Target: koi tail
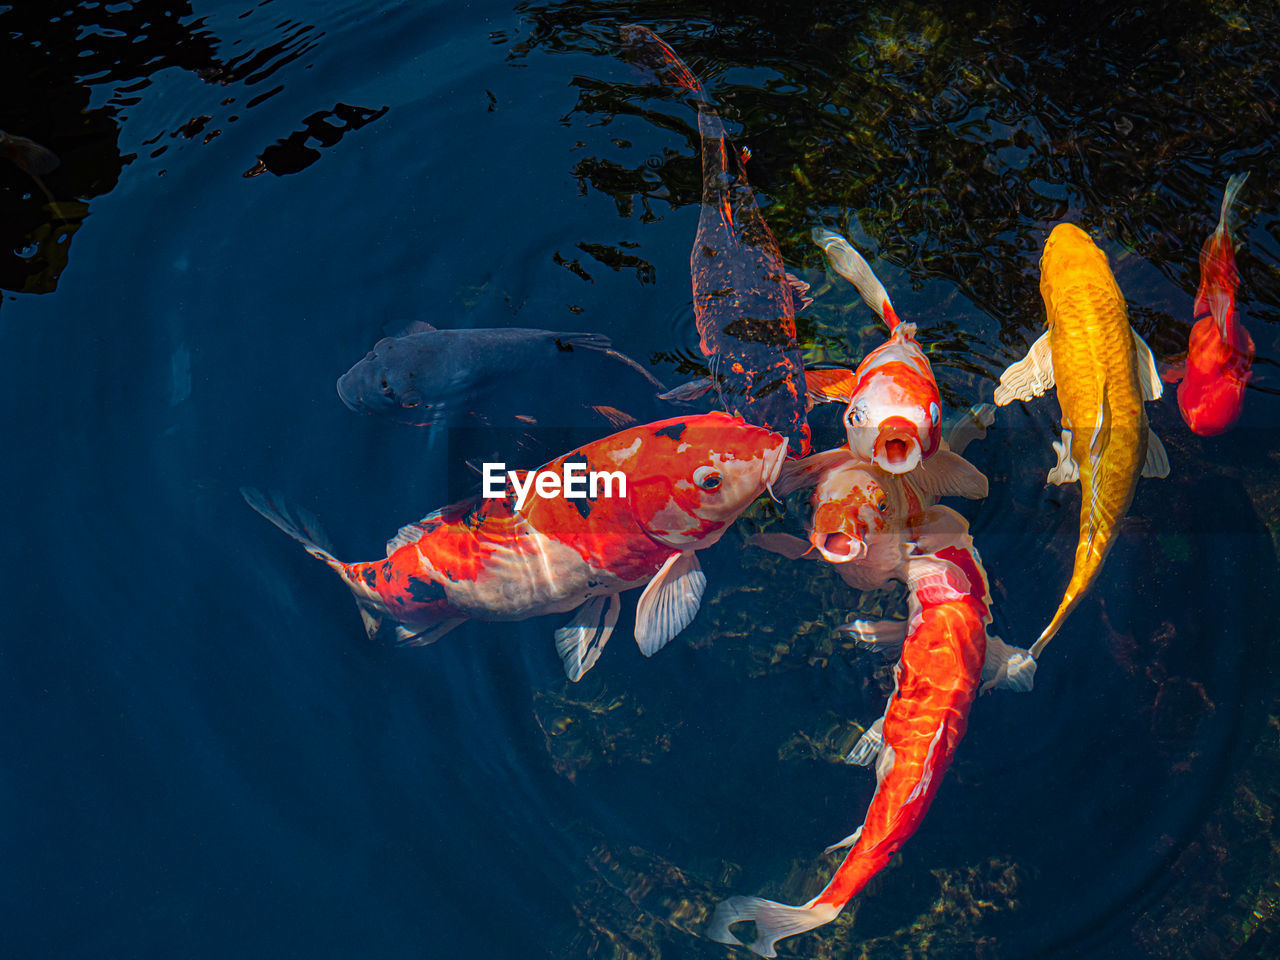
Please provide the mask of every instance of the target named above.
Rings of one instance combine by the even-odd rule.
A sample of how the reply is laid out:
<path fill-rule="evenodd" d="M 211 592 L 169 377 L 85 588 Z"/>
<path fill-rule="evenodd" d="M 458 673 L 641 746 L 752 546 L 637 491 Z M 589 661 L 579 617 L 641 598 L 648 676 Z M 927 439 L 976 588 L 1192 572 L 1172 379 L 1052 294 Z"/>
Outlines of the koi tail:
<path fill-rule="evenodd" d="M 336 558 L 328 548 L 326 538 L 317 519 L 306 510 L 295 510 L 296 517 L 284 506 L 256 489 L 242 487 L 240 492 L 250 507 L 285 533 L 300 543 L 311 556 L 323 561 L 337 573 L 353 592 L 363 622 L 370 637 L 376 636 L 381 629 L 386 610 L 379 596 L 365 581 L 354 574 L 354 567 L 366 566 L 345 563 Z"/>
<path fill-rule="evenodd" d="M 756 938 L 745 946 L 762 956 L 773 957 L 777 940 L 829 923 L 892 858 L 920 825 L 965 732 L 969 710 L 980 683 L 985 655 L 985 608 L 971 592 L 975 589 L 957 565 L 929 556 L 914 561 L 911 629 L 895 672 L 897 687 L 882 724 L 883 745 L 877 763 L 877 786 L 862 827 L 845 842 L 853 845 L 823 892 L 799 907 L 752 897 L 733 897 L 716 907 L 707 934 L 719 942 L 741 944 L 728 927 L 742 920 L 753 920 Z"/>
<path fill-rule="evenodd" d="M 1239 192 L 1248 178 L 1249 172 L 1233 174 L 1227 182 L 1220 210 L 1220 218 L 1217 230 L 1225 233 L 1229 236 L 1231 232 L 1231 226 L 1229 215 Z"/>
<path fill-rule="evenodd" d="M 886 324 L 891 332 L 897 327 L 900 321 L 891 303 L 886 290 L 866 260 L 848 242 L 843 236 L 827 229 L 816 227 L 812 230 L 812 238 L 825 252 L 833 269 L 855 285 L 864 300 Z"/>
<path fill-rule="evenodd" d="M 723 901 L 717 906 L 707 929 L 707 937 L 723 944 L 746 946 L 756 954 L 766 957 L 776 957 L 775 943 L 780 939 L 809 931 L 834 919 L 840 912 L 838 908 L 816 907 L 813 901 L 801 906 L 792 906 L 761 898 L 736 896 Z M 756 922 L 757 938 L 746 945 L 728 929 L 733 923 L 749 920 Z"/>
<path fill-rule="evenodd" d="M 664 85 L 689 91 L 698 103 L 713 106 L 713 102 L 694 73 L 686 65 L 673 48 L 652 31 L 638 24 L 629 24 L 619 27 L 619 33 L 627 59 L 651 71 Z"/>

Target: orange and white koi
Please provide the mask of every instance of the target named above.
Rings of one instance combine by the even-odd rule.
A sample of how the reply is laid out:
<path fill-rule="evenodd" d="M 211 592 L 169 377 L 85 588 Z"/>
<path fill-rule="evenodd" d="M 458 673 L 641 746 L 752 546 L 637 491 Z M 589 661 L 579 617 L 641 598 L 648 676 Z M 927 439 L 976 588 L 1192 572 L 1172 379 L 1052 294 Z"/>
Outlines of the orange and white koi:
<path fill-rule="evenodd" d="M 813 238 L 824 250 L 834 270 L 854 283 L 862 296 L 890 328 L 890 339 L 867 355 L 852 374 L 845 370 L 811 370 L 806 373 L 807 392 L 814 401 L 846 401 L 845 424 L 850 451 L 892 474 L 909 473 L 939 449 L 941 438 L 941 399 L 930 365 L 915 336 L 916 325 L 901 322 L 884 288 L 864 258 L 839 233 L 815 227 Z"/>
<path fill-rule="evenodd" d="M 1164 378 L 1171 381 L 1183 377 L 1177 391 L 1178 405 L 1184 419 L 1192 431 L 1201 436 L 1214 436 L 1224 433 L 1238 420 L 1255 353 L 1254 343 L 1239 318 L 1235 299 L 1240 278 L 1235 265 L 1235 246 L 1229 222 L 1230 209 L 1249 174 L 1245 173 L 1230 177 L 1224 192 L 1218 225 L 1203 245 L 1199 256 L 1200 280 L 1194 310 L 1196 321 L 1191 331 L 1185 365 L 1181 371 L 1171 370 Z"/>
<path fill-rule="evenodd" d="M 566 463 L 581 464 L 583 472 L 623 472 L 627 495 L 589 499 L 538 495 L 525 480 L 526 502 L 517 508 L 512 494 L 492 499 L 475 498 L 444 508 L 402 528 L 388 543 L 385 560 L 345 564 L 319 544 L 318 530 L 305 517 L 302 524 L 254 490 L 242 491 L 251 506 L 336 571 L 351 589 L 371 638 L 391 626 L 397 640 L 412 644 L 429 644 L 466 620 L 509 621 L 575 609 L 574 617 L 554 635 L 569 678 L 577 681 L 597 660 L 617 621 L 621 591 L 644 587 L 636 614 L 635 637 L 643 654 L 650 656 L 686 627 L 697 612 L 706 581 L 695 552 L 715 543 L 740 513 L 776 480 L 788 446 L 784 437 L 721 412 L 665 420 L 635 427 L 581 447 L 537 471 L 564 474 Z"/>
<path fill-rule="evenodd" d="M 707 934 L 721 943 L 742 944 L 729 927 L 741 921 L 754 921 L 756 936 L 747 946 L 761 956 L 774 957 L 777 940 L 829 923 L 891 859 L 921 823 L 965 732 L 970 705 L 981 689 L 1005 685 L 1006 662 L 1027 656 L 988 633 L 991 601 L 985 572 L 963 517 L 935 501 L 941 495 L 985 496 L 987 478 L 956 454 L 944 451 L 937 456 L 947 463 L 946 482 L 921 486 L 918 470 L 908 477 L 886 473 L 840 448 L 785 466 L 780 493 L 815 481 L 810 547 L 835 565 L 844 580 L 856 589 L 870 589 L 892 579 L 902 579 L 909 587 L 909 618 L 905 621 L 855 621 L 844 628 L 866 646 L 899 658 L 894 673 L 896 687 L 883 717 L 871 726 L 846 759 L 853 764 L 875 764 L 877 785 L 862 826 L 828 850 L 851 848 L 824 890 L 798 907 L 756 897 L 732 897 L 716 907 Z M 774 539 L 761 545 L 796 557 L 796 550 Z"/>
<path fill-rule="evenodd" d="M 1004 370 L 994 396 L 996 405 L 1033 398 L 1056 386 L 1061 412 L 1062 440 L 1053 444 L 1059 460 L 1047 477 L 1053 485 L 1079 480 L 1082 495 L 1077 546 L 1071 579 L 1052 619 L 1030 650 L 1037 658 L 1096 579 L 1134 494 L 1139 475 L 1166 477 L 1170 466 L 1162 444 L 1148 426 L 1143 402 L 1161 397 L 1162 387 L 1150 349 L 1129 324 L 1125 300 L 1109 268 L 1107 258 L 1082 229 L 1065 222 L 1054 227 L 1047 239 L 1041 261 L 1041 292 L 1046 306 L 1048 330 L 1032 345 L 1026 357 Z"/>

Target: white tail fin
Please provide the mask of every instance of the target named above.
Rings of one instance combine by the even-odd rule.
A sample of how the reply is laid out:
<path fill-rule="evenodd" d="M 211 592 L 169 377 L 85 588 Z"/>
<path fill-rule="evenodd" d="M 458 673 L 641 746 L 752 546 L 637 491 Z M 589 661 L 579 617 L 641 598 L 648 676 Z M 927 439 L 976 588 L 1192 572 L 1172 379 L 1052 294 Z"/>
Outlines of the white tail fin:
<path fill-rule="evenodd" d="M 801 906 L 792 906 L 756 897 L 734 896 L 717 905 L 706 931 L 709 938 L 721 943 L 746 946 L 756 954 L 766 957 L 776 957 L 775 943 L 782 938 L 802 933 L 830 922 L 839 914 L 840 908 L 827 904 L 816 906 L 812 902 Z M 728 929 L 732 924 L 752 919 L 756 925 L 756 938 L 745 944 Z"/>
<path fill-rule="evenodd" d="M 833 269 L 854 284 L 864 300 L 889 326 L 891 330 L 897 325 L 897 318 L 886 290 L 866 260 L 841 235 L 823 228 L 813 228 L 812 238 L 824 251 Z"/>
<path fill-rule="evenodd" d="M 245 500 L 253 509 L 288 535 L 302 544 L 309 554 L 327 563 L 341 574 L 345 572 L 345 565 L 326 548 L 327 541 L 317 519 L 311 514 L 303 510 L 297 510 L 297 521 L 287 508 L 278 502 L 278 497 L 272 498 L 253 488 L 242 487 L 240 491 Z"/>
<path fill-rule="evenodd" d="M 1235 174 L 1229 178 L 1224 193 L 1220 211 L 1220 218 L 1217 231 L 1231 235 L 1230 211 L 1235 202 L 1236 196 L 1249 176 L 1249 172 Z"/>
<path fill-rule="evenodd" d="M 292 513 L 279 501 L 279 497 L 268 497 L 256 489 L 244 487 L 240 491 L 246 502 L 257 512 L 302 545 L 312 556 L 325 562 L 339 575 L 352 591 L 367 633 L 372 638 L 377 637 L 382 630 L 387 612 L 376 592 L 349 575 L 347 565 L 335 557 L 327 547 L 327 540 L 317 519 L 307 511 L 299 509 Z"/>

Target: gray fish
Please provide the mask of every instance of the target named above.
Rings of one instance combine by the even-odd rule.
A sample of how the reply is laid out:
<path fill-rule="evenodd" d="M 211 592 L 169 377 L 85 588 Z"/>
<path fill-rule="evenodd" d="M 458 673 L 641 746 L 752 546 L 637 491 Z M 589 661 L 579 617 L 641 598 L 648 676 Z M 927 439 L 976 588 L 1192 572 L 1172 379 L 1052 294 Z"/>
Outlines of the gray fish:
<path fill-rule="evenodd" d="M 613 349 L 609 338 L 600 334 L 520 328 L 488 328 L 441 330 L 418 323 L 408 335 L 385 338 L 337 381 L 337 392 L 351 410 L 418 426 L 487 426 L 506 427 L 578 425 L 582 413 L 617 427 L 635 419 L 611 404 L 639 405 L 647 417 L 657 400 L 649 386 L 659 391 L 666 388 L 636 361 Z M 628 369 L 643 378 L 648 386 L 625 396 Z"/>
<path fill-rule="evenodd" d="M 26 137 L 16 136 L 0 130 L 0 156 L 10 161 L 27 174 L 36 177 L 46 175 L 59 166 L 60 161 L 56 154 Z"/>

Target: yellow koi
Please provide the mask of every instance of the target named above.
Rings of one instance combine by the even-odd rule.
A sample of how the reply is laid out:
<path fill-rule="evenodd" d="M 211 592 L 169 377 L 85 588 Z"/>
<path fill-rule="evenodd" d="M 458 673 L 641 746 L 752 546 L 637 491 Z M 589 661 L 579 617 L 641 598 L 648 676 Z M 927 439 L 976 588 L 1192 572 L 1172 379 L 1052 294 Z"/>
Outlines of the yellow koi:
<path fill-rule="evenodd" d="M 1059 460 L 1047 477 L 1053 485 L 1079 480 L 1082 494 L 1078 539 L 1071 578 L 1052 620 L 1029 651 L 1037 658 L 1096 579 L 1134 494 L 1138 475 L 1167 477 L 1170 466 L 1163 446 L 1148 425 L 1143 402 L 1161 397 L 1162 387 L 1151 350 L 1129 324 L 1126 304 L 1103 253 L 1082 229 L 1066 222 L 1053 228 L 1042 254 L 1040 288 L 1047 310 L 1047 329 L 1024 358 L 1002 373 L 994 398 L 997 405 L 1039 396 L 1055 386 L 1061 410 L 1062 440 L 1053 444 Z"/>

